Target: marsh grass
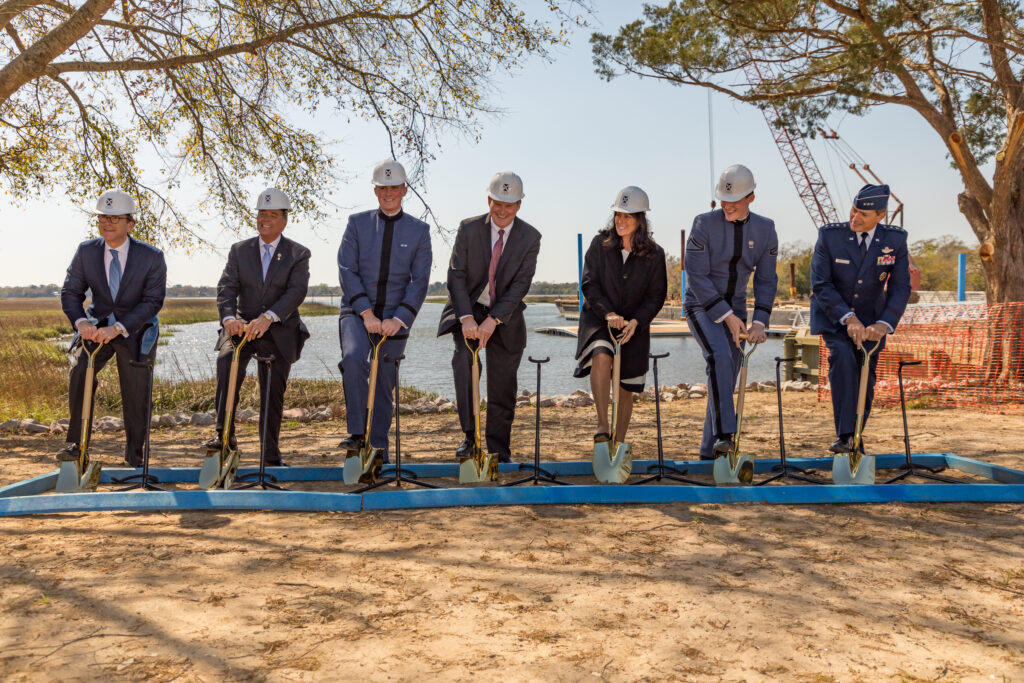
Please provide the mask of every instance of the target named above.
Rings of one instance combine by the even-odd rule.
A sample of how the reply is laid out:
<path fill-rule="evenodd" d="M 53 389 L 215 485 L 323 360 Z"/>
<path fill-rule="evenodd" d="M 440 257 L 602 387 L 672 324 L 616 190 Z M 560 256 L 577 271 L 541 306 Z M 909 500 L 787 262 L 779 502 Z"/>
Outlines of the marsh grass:
<path fill-rule="evenodd" d="M 59 299 L 0 299 L 0 421 L 15 418 L 32 418 L 44 421 L 59 419 L 68 415 L 67 383 L 70 362 L 66 351 L 72 335 L 72 326 L 61 310 Z M 154 411 L 160 413 L 210 410 L 214 405 L 215 382 L 211 379 L 194 381 L 156 381 L 154 389 Z M 290 380 L 285 404 L 291 407 L 312 407 L 341 401 L 340 383 L 321 380 Z M 160 313 L 161 325 L 182 325 L 216 320 L 218 316 L 215 301 L 207 299 L 169 299 Z M 110 361 L 100 374 L 96 398 L 96 416 L 121 413 L 121 401 L 115 361 Z M 241 398 L 241 406 L 258 409 L 258 384 L 251 379 L 243 384 Z M 299 311 L 305 316 L 336 315 L 336 308 L 321 304 L 303 304 Z"/>

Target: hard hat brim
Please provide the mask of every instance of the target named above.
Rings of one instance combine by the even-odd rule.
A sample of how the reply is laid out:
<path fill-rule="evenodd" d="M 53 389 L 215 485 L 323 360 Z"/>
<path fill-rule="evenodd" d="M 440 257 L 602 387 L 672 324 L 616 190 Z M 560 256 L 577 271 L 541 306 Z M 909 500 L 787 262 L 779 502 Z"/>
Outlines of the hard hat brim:
<path fill-rule="evenodd" d="M 651 210 L 650 208 L 642 209 L 626 209 L 616 206 L 612 206 L 610 207 L 613 212 L 622 213 L 632 214 L 637 213 L 643 213 L 647 212 Z"/>
<path fill-rule="evenodd" d="M 726 194 L 716 189 L 715 196 L 719 201 L 736 202 L 746 197 L 754 192 L 752 188 L 749 192 L 741 194 Z"/>
<path fill-rule="evenodd" d="M 522 193 L 518 198 L 514 199 L 506 198 L 498 196 L 492 192 L 488 191 L 488 197 L 496 201 L 508 203 L 513 203 L 521 200 L 525 197 L 525 193 Z"/>
<path fill-rule="evenodd" d="M 384 183 L 386 182 L 371 181 L 371 184 L 375 187 L 388 187 L 402 185 L 407 185 L 407 181 L 404 179 L 398 182 Z"/>

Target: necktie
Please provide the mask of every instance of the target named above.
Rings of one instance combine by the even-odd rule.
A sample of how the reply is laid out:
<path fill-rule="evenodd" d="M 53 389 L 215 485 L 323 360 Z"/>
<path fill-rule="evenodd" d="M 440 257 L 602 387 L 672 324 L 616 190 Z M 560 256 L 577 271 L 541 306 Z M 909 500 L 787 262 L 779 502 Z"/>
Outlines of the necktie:
<path fill-rule="evenodd" d="M 111 254 L 112 258 L 108 272 L 108 284 L 112 300 L 116 300 L 122 276 L 122 270 L 117 251 L 111 248 Z M 112 312 L 109 319 L 109 324 L 113 325 L 116 320 Z"/>
<path fill-rule="evenodd" d="M 265 280 L 271 260 L 271 250 L 270 252 L 271 245 L 267 244 L 264 244 L 264 253 L 262 257 L 262 269 L 263 279 Z"/>
<path fill-rule="evenodd" d="M 499 236 L 493 247 L 489 267 L 489 306 L 493 307 L 497 299 L 495 281 L 495 277 L 498 264 L 503 248 L 504 229 L 499 229 Z"/>
<path fill-rule="evenodd" d="M 862 259 L 866 254 L 867 250 L 867 241 L 868 233 L 865 232 L 860 235 L 861 238 L 859 248 Z"/>

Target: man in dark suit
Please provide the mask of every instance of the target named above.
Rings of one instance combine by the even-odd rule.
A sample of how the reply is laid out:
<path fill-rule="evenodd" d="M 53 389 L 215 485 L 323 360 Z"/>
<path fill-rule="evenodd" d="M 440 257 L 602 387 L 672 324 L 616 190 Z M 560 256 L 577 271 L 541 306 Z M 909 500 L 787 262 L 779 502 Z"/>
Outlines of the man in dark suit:
<path fill-rule="evenodd" d="M 865 424 L 871 407 L 877 362 L 887 334 L 893 333 L 907 306 L 911 290 L 906 232 L 902 228 L 881 223 L 886 214 L 889 189 L 887 185 L 865 185 L 857 194 L 847 222 L 829 224 L 820 228 L 812 260 L 811 332 L 822 336 L 829 350 L 829 378 L 837 438 L 830 448 L 832 452 L 843 453 L 851 451 L 856 419 L 857 399 L 862 358 L 859 350 L 863 341 L 876 342 L 881 346 L 871 357 L 864 420 Z"/>
<path fill-rule="evenodd" d="M 217 304 L 222 324 L 216 348 L 219 352 L 217 363 L 217 435 L 203 444 L 208 450 L 220 450 L 228 382 L 233 350 L 229 338 L 245 336 L 247 342 L 240 352 L 238 386 L 240 387 L 252 355 L 273 356 L 268 414 L 261 409 L 266 403 L 266 372 L 260 367 L 258 374 L 261 393 L 260 434 L 266 434 L 265 462 L 269 466 L 281 466 L 279 435 L 283 409 L 283 399 L 291 365 L 299 359 L 303 345 L 310 335 L 298 313 L 308 288 L 310 250 L 282 236 L 288 221 L 289 199 L 282 191 L 270 187 L 258 195 L 256 225 L 259 235 L 233 245 L 218 285 Z M 236 414 L 239 392 L 235 393 L 232 416 Z M 230 438 L 232 448 L 235 441 L 233 424 Z"/>
<path fill-rule="evenodd" d="M 454 341 L 453 370 L 460 423 L 466 437 L 455 453 L 458 459 L 469 458 L 474 441 L 474 427 L 471 378 L 471 355 L 463 339 L 477 340 L 486 353 L 487 400 L 486 415 L 486 449 L 498 454 L 500 462 L 511 462 L 510 442 L 517 387 L 517 372 L 526 343 L 526 328 L 523 315 L 524 301 L 534 275 L 541 236 L 535 228 L 516 216 L 524 196 L 522 180 L 513 172 L 501 172 L 494 175 L 488 189 L 488 214 L 464 220 L 459 226 L 448 269 L 447 284 L 449 295 L 438 330 L 438 336 L 451 333 Z"/>
<path fill-rule="evenodd" d="M 130 361 L 154 360 L 158 335 L 157 315 L 164 302 L 166 290 L 166 266 L 163 254 L 159 249 L 134 239 L 129 235 L 135 224 L 136 204 L 134 198 L 121 190 L 108 190 L 99 197 L 96 210 L 100 237 L 81 243 L 68 269 L 61 293 L 62 309 L 76 330 L 71 349 L 79 358 L 70 373 L 69 399 L 71 418 L 64 448 L 57 454 L 58 462 L 78 460 L 87 357 L 82 353 L 83 341 L 104 344 L 94 359 L 96 374 L 116 353 L 126 435 L 125 462 L 133 467 L 141 466 L 147 423 L 149 419 L 148 372 L 145 368 L 132 366 Z M 87 291 L 91 292 L 91 304 L 87 312 L 83 307 Z"/>

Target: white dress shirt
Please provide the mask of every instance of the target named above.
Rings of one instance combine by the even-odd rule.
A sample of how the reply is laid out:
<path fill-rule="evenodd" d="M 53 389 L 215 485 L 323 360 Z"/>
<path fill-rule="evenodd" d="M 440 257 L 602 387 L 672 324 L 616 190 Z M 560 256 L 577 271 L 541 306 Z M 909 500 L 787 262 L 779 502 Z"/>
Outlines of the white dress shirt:
<path fill-rule="evenodd" d="M 259 241 L 259 254 L 261 269 L 263 257 L 266 252 L 266 247 L 269 246 L 270 262 L 272 263 L 277 249 L 280 243 L 282 236 L 279 235 L 274 241 L 268 244 L 261 239 Z M 279 316 L 271 310 L 265 312 L 272 317 L 274 322 L 280 322 Z M 221 322 L 224 323 L 237 317 L 230 315 L 224 317 Z M 268 273 L 269 271 L 269 263 L 268 265 Z"/>
<path fill-rule="evenodd" d="M 491 253 L 493 253 L 493 249 L 499 238 L 499 230 L 504 230 L 503 251 L 508 242 L 510 232 L 514 224 L 514 219 L 506 228 L 499 228 L 494 224 L 492 219 L 488 216 L 488 223 L 490 227 L 491 239 Z M 488 307 L 490 303 L 490 284 L 488 283 L 479 296 L 476 302 Z M 471 315 L 465 315 L 460 317 L 460 321 L 473 316 Z"/>
<path fill-rule="evenodd" d="M 104 272 L 107 280 L 108 288 L 110 283 L 109 276 L 110 270 L 110 266 L 113 260 L 112 251 L 117 252 L 122 274 L 122 281 L 126 269 L 126 265 L 129 253 L 130 239 L 126 238 L 122 244 L 115 249 L 110 247 L 104 242 L 104 253 L 103 260 Z M 123 337 L 129 337 L 127 329 L 119 322 L 115 321 L 114 325 Z M 75 321 L 75 326 L 77 329 L 78 324 L 83 321 L 89 322 L 88 318 L 81 318 Z"/>

